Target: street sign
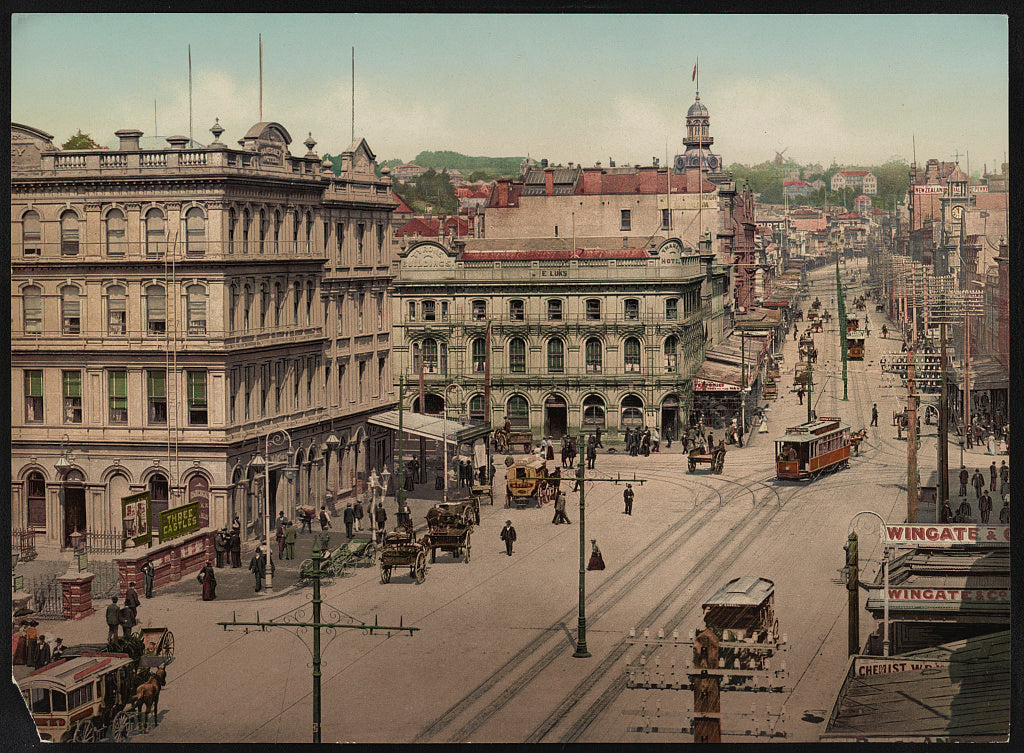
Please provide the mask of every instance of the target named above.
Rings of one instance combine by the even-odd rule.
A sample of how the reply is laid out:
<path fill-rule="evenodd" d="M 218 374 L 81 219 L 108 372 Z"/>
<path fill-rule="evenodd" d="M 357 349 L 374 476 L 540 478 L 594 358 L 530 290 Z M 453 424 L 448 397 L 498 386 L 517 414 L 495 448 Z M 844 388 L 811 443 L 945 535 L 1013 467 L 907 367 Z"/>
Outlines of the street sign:
<path fill-rule="evenodd" d="M 83 552 L 76 555 L 77 559 L 77 563 L 78 571 L 81 572 L 88 570 L 88 556 L 87 552 Z"/>

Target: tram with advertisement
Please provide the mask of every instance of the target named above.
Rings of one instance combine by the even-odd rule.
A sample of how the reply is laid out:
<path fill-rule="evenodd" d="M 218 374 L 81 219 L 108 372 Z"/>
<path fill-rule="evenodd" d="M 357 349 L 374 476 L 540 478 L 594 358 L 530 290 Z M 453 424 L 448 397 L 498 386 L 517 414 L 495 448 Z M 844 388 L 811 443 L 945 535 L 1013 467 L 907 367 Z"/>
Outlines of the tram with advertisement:
<path fill-rule="evenodd" d="M 788 427 L 785 434 L 775 442 L 777 478 L 781 480 L 807 480 L 815 478 L 822 473 L 848 467 L 851 452 L 850 426 L 845 424 L 837 417 L 819 417 L 814 420 L 796 426 Z"/>
<path fill-rule="evenodd" d="M 863 332 L 855 331 L 849 331 L 846 336 L 847 344 L 847 359 L 853 361 L 863 361 L 865 352 L 865 336 Z"/>

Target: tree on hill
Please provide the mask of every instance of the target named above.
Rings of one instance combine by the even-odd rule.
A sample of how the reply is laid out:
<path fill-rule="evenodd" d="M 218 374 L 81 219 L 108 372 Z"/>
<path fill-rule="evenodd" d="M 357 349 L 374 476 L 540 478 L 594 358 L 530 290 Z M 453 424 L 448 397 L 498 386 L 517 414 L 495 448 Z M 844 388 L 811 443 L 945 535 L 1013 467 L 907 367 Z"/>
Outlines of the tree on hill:
<path fill-rule="evenodd" d="M 90 134 L 84 134 L 80 129 L 73 135 L 60 147 L 65 150 L 90 149 L 102 148 L 92 138 Z"/>
<path fill-rule="evenodd" d="M 396 182 L 393 189 L 414 211 L 419 212 L 425 211 L 426 207 L 431 207 L 435 213 L 455 213 L 458 209 L 458 200 L 449 177 L 446 173 L 429 169 L 413 183 Z"/>

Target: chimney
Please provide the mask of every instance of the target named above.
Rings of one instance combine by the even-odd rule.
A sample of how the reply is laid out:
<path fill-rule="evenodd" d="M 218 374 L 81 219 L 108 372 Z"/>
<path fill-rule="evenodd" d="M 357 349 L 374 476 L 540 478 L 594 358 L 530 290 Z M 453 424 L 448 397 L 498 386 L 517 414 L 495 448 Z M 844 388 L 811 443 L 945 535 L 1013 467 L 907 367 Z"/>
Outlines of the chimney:
<path fill-rule="evenodd" d="M 115 135 L 120 139 L 119 150 L 124 151 L 131 151 L 140 149 L 139 141 L 144 132 L 132 129 L 116 130 Z"/>
<path fill-rule="evenodd" d="M 179 150 L 183 150 L 190 139 L 186 136 L 182 136 L 170 136 L 165 139 L 170 144 L 172 149 Z"/>
<path fill-rule="evenodd" d="M 549 196 L 553 195 L 553 168 L 545 168 L 545 195 Z"/>
<path fill-rule="evenodd" d="M 508 206 L 508 179 L 500 179 L 498 182 L 498 206 Z"/>

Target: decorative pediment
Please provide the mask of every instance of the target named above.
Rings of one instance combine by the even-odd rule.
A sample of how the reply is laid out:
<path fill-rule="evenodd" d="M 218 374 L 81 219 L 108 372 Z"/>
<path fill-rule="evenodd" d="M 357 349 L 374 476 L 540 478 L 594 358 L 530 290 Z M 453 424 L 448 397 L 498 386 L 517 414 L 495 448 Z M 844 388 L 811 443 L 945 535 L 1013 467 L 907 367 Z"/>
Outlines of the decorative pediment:
<path fill-rule="evenodd" d="M 365 139 L 360 138 L 342 153 L 342 173 L 349 173 L 375 176 L 376 165 L 375 161 L 376 157 L 368 145 Z"/>
<path fill-rule="evenodd" d="M 288 146 L 292 140 L 290 135 L 284 127 L 275 122 L 260 122 L 251 127 L 238 143 L 245 149 L 259 154 L 261 167 L 285 167 L 287 158 L 291 156 Z"/>
<path fill-rule="evenodd" d="M 59 151 L 52 142 L 53 136 L 36 128 L 11 122 L 11 169 L 24 168 L 40 168 L 40 153 L 45 152 Z"/>
<path fill-rule="evenodd" d="M 407 269 L 438 268 L 455 269 L 455 254 L 449 251 L 439 244 L 432 242 L 423 242 L 410 247 L 402 260 L 402 267 Z"/>

